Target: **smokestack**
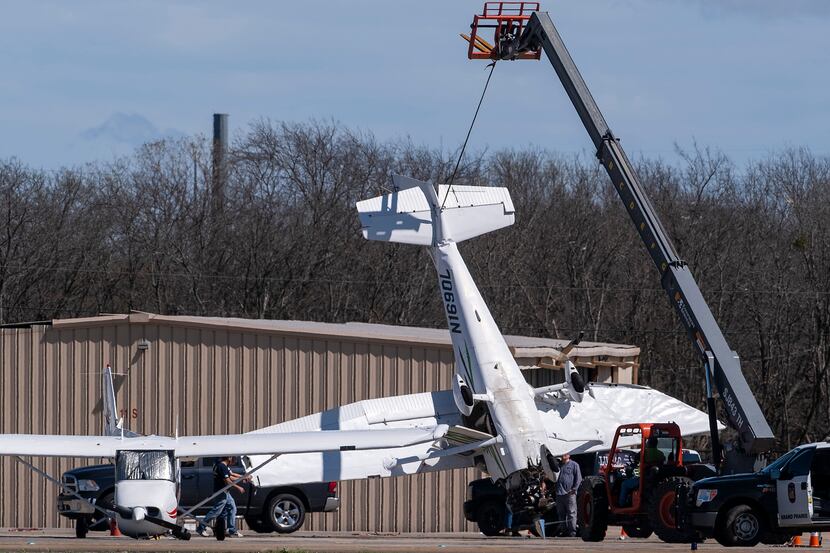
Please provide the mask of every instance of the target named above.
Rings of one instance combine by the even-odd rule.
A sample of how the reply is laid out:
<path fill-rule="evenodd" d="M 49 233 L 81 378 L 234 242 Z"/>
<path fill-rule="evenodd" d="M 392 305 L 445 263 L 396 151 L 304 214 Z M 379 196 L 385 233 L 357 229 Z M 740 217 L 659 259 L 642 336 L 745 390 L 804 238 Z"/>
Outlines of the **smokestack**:
<path fill-rule="evenodd" d="M 212 178 L 212 188 L 214 208 L 217 211 L 221 211 L 223 207 L 225 195 L 225 186 L 227 173 L 226 162 L 228 147 L 228 114 L 216 113 L 213 116 L 213 146 L 212 153 L 213 157 Z"/>

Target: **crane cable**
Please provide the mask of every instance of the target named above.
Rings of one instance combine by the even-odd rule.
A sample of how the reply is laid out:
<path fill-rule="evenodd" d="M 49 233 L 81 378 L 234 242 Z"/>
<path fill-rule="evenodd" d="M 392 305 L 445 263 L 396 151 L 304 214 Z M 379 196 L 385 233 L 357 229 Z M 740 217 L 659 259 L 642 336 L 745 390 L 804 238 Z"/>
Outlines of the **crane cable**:
<path fill-rule="evenodd" d="M 476 109 L 467 133 L 452 174 L 449 180 L 447 192 L 441 204 L 441 209 L 442 211 L 450 192 L 464 154 L 470 137 L 490 82 L 496 64 L 495 60 L 487 66 L 490 70 L 483 89 Z"/>

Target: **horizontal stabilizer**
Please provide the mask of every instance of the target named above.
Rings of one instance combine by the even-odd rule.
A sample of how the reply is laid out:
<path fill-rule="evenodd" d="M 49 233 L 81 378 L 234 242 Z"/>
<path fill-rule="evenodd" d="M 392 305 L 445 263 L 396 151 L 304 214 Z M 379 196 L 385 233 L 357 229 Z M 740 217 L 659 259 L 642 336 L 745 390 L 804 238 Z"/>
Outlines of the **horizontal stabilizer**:
<path fill-rule="evenodd" d="M 358 202 L 357 207 L 364 237 L 370 240 L 396 242 L 430 246 L 446 240 L 458 242 L 511 225 L 514 221 L 514 208 L 507 188 L 472 186 L 453 186 L 441 185 L 437 193 L 431 184 L 414 179 L 393 175 L 394 188 L 391 193 Z"/>
<path fill-rule="evenodd" d="M 442 213 L 442 224 L 444 236 L 456 242 L 460 242 L 476 236 L 512 225 L 515 219 L 513 205 L 508 190 L 502 187 L 460 186 L 439 185 L 439 193 L 444 209 Z"/>

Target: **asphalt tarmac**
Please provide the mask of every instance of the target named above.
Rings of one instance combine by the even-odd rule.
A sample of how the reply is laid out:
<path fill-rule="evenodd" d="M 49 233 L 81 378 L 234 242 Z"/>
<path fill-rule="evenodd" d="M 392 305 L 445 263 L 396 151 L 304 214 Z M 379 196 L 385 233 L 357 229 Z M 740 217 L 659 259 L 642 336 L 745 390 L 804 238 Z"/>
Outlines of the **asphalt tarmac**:
<path fill-rule="evenodd" d="M 73 530 L 0 530 L 0 551 L 43 551 L 56 552 L 95 551 L 170 551 L 193 552 L 220 551 L 244 552 L 393 553 L 493 553 L 509 551 L 513 553 L 531 553 L 557 551 L 595 552 L 618 551 L 690 551 L 690 544 L 669 545 L 655 538 L 618 540 L 619 528 L 609 528 L 609 539 L 600 543 L 587 543 L 579 539 L 557 538 L 544 540 L 531 537 L 501 537 L 489 538 L 473 533 L 447 534 L 398 534 L 311 532 L 302 531 L 286 536 L 274 534 L 266 535 L 251 533 L 241 538 L 229 538 L 221 543 L 215 539 L 195 536 L 188 542 L 165 538 L 158 540 L 136 540 L 125 537 L 112 537 L 96 532 L 81 540 L 75 538 Z M 700 551 L 724 549 L 712 540 L 697 546 Z M 758 545 L 753 551 L 762 551 L 780 547 Z"/>

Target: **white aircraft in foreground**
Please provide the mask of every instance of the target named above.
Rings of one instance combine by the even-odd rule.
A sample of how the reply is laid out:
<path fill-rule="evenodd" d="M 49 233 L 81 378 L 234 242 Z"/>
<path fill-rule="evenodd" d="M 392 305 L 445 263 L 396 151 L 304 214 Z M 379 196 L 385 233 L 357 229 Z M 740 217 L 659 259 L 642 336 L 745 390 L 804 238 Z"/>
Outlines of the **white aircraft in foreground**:
<path fill-rule="evenodd" d="M 523 509 L 544 476 L 555 480 L 558 475 L 557 455 L 608 449 L 620 423 L 677 421 L 685 436 L 708 432 L 708 415 L 660 392 L 643 386 L 585 383 L 568 355 L 576 343 L 569 343 L 559 355 L 564 367 L 564 383 L 535 389 L 526 382 L 457 249 L 458 242 L 513 224 L 514 208 L 506 188 L 440 185 L 438 193 L 430 183 L 393 175 L 393 192 L 357 203 L 363 234 L 369 240 L 414 244 L 428 247 L 437 271 L 439 292 L 446 316 L 455 356 L 455 377 L 450 390 L 365 400 L 258 430 L 253 435 L 277 432 L 449 427 L 449 431 L 436 443 L 423 442 L 394 450 L 344 451 L 282 456 L 259 473 L 259 484 L 266 485 L 384 477 L 477 466 L 505 489 L 511 510 Z M 637 437 L 621 439 L 619 446 L 635 445 Z"/>
<path fill-rule="evenodd" d="M 269 455 L 262 466 L 281 455 L 314 452 L 331 452 L 347 450 L 367 450 L 375 448 L 396 448 L 423 442 L 433 443 L 448 431 L 446 426 L 429 429 L 396 429 L 258 434 L 167 437 L 163 436 L 142 436 L 123 430 L 123 420 L 118 418 L 110 366 L 104 373 L 104 393 L 103 408 L 105 436 L 0 434 L 0 455 L 17 456 L 25 465 L 51 480 L 56 481 L 19 457 L 28 456 L 114 458 L 116 477 L 113 509 L 97 507 L 104 515 L 115 519 L 121 532 L 132 537 L 151 537 L 171 532 L 176 538 L 189 539 L 190 533 L 176 521 L 183 515 L 178 510 L 178 494 L 181 457 L 214 457 L 261 454 Z M 219 539 L 225 538 L 223 529 L 216 533 Z"/>

